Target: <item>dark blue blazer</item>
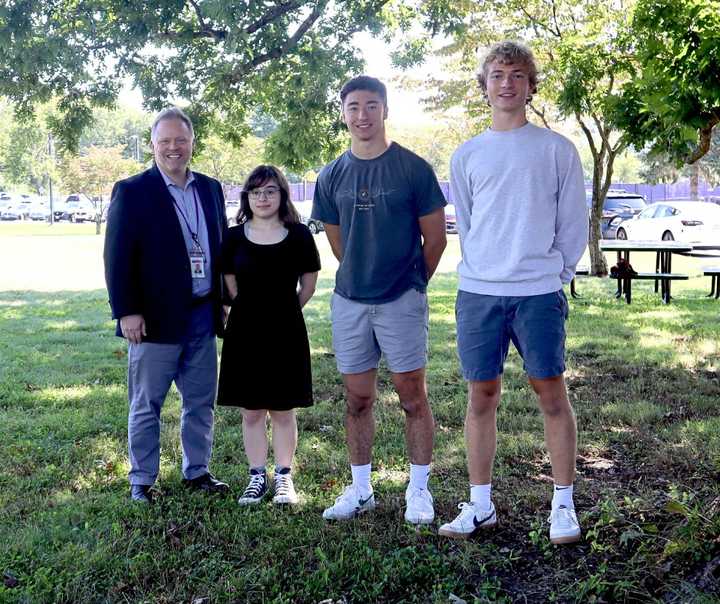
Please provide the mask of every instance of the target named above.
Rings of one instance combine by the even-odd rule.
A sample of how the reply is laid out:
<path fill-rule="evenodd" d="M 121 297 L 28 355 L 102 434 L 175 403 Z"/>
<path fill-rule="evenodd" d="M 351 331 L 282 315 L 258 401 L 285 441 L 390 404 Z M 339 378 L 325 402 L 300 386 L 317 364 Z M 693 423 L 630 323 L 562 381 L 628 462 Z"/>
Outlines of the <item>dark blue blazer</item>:
<path fill-rule="evenodd" d="M 105 276 L 113 318 L 118 319 L 116 335 L 121 335 L 119 319 L 125 315 L 142 314 L 145 320 L 147 334 L 143 341 L 162 343 L 180 343 L 186 332 L 192 308 L 192 286 L 188 253 L 171 195 L 157 167 L 153 167 L 146 171 L 116 183 L 113 189 L 107 220 L 104 252 Z M 223 193 L 219 181 L 193 171 L 207 226 L 212 264 L 212 302 L 214 306 L 215 334 L 221 337 L 223 328 L 222 307 L 221 245 L 227 226 Z"/>

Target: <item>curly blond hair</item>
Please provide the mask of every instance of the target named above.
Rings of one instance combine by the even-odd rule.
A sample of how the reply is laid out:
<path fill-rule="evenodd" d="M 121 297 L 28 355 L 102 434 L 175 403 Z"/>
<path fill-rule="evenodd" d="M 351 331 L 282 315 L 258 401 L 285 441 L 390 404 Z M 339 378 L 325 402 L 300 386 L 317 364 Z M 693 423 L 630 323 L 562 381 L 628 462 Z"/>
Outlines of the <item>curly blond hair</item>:
<path fill-rule="evenodd" d="M 487 78 L 490 64 L 496 61 L 504 65 L 515 64 L 527 65 L 528 69 L 528 74 L 530 87 L 529 91 L 531 95 L 537 93 L 537 82 L 538 74 L 534 56 L 531 50 L 525 44 L 512 40 L 505 40 L 492 45 L 484 56 L 477 77 L 478 82 L 484 94 L 487 90 Z"/>

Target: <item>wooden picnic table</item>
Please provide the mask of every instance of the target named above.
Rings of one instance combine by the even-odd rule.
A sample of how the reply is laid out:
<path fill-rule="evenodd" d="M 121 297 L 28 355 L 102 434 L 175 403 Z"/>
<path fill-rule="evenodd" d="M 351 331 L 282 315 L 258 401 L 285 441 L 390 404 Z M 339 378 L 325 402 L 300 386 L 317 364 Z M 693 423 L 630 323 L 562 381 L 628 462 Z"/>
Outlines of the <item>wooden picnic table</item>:
<path fill-rule="evenodd" d="M 655 280 L 655 291 L 660 290 L 663 303 L 669 303 L 671 299 L 671 281 L 676 280 L 688 280 L 688 274 L 672 273 L 672 253 L 690 253 L 693 249 L 693 245 L 675 241 L 609 240 L 600 240 L 600 247 L 601 251 L 616 251 L 618 261 L 623 259 L 629 264 L 631 252 L 654 252 L 656 256 L 656 265 L 654 273 L 637 273 L 633 275 L 624 275 L 617 279 L 618 287 L 616 298 L 625 295 L 626 303 L 631 304 L 632 284 L 632 279 Z"/>

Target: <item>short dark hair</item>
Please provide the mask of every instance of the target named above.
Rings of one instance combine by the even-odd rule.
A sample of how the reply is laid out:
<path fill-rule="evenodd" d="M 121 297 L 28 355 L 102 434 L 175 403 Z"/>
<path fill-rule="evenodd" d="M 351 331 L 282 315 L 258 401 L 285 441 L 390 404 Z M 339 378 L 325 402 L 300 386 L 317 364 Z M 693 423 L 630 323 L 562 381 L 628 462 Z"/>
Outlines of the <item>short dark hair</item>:
<path fill-rule="evenodd" d="M 186 125 L 190 132 L 192 138 L 194 139 L 194 131 L 192 122 L 187 114 L 182 109 L 172 106 L 164 109 L 158 113 L 153 122 L 151 128 L 151 140 L 155 142 L 157 129 L 160 122 L 167 120 L 180 120 Z"/>
<path fill-rule="evenodd" d="M 360 75 L 351 79 L 344 84 L 340 92 L 341 103 L 344 104 L 345 99 L 350 93 L 358 90 L 369 91 L 378 94 L 381 98 L 385 106 L 387 106 L 387 90 L 385 84 L 378 79 L 367 75 Z"/>
<path fill-rule="evenodd" d="M 281 197 L 279 211 L 279 217 L 286 226 L 300 222 L 300 217 L 296 209 L 292 204 L 290 198 L 290 190 L 288 182 L 286 178 L 278 168 L 272 165 L 260 165 L 253 169 L 245 181 L 241 194 L 241 199 L 240 208 L 235 219 L 239 225 L 254 217 L 249 202 L 249 192 L 254 189 L 260 187 L 273 178 L 277 182 L 280 192 Z"/>

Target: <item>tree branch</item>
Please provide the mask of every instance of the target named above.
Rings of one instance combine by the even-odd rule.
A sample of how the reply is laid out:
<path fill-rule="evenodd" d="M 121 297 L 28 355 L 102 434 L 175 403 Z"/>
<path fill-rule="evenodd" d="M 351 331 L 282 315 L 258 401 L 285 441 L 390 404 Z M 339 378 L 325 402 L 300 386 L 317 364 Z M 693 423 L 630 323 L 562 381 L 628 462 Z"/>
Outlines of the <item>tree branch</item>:
<path fill-rule="evenodd" d="M 596 145 L 594 139 L 590 130 L 583 120 L 580 114 L 576 112 L 575 116 L 577 121 L 585 135 L 588 141 L 593 159 L 596 163 L 599 159 L 599 153 Z"/>
<path fill-rule="evenodd" d="M 213 38 L 218 41 L 223 41 L 227 35 L 227 30 L 217 30 L 213 29 L 207 25 L 201 11 L 200 7 L 195 0 L 189 0 L 190 5 L 192 6 L 196 14 L 201 28 L 199 32 L 193 32 L 193 38 L 202 37 L 206 37 Z"/>
<path fill-rule="evenodd" d="M 545 110 L 541 111 L 535 107 L 532 103 L 527 103 L 529 108 L 534 114 L 540 118 L 544 126 L 548 129 L 552 130 L 552 128 L 547 120 L 545 116 Z"/>
<path fill-rule="evenodd" d="M 608 135 L 608 128 L 602 122 L 595 112 L 590 114 L 594 122 L 600 136 L 602 140 L 602 145 L 605 150 L 609 152 L 613 146 L 610 143 Z"/>
<path fill-rule="evenodd" d="M 557 8 L 555 0 L 551 0 L 552 12 L 552 20 L 554 24 L 555 28 L 554 32 L 557 38 L 562 38 L 562 32 L 559 26 L 557 19 Z"/>
<path fill-rule="evenodd" d="M 687 163 L 691 165 L 695 163 L 708 153 L 711 145 L 712 131 L 715 125 L 720 124 L 720 108 L 715 108 L 710 114 L 709 118 L 705 126 L 699 129 L 699 140 L 698 145 L 687 158 Z"/>
<path fill-rule="evenodd" d="M 283 44 L 271 50 L 264 54 L 256 56 L 254 59 L 243 64 L 226 77 L 226 81 L 230 83 L 236 83 L 260 65 L 273 59 L 281 57 L 297 44 L 304 34 L 308 31 L 321 15 L 325 6 L 325 2 L 320 2 L 315 7 L 308 17 L 303 21 L 293 35 Z"/>
<path fill-rule="evenodd" d="M 280 17 L 297 8 L 305 4 L 305 0 L 296 0 L 278 4 L 253 23 L 243 30 L 248 34 L 251 34 L 268 24 L 276 20 Z"/>

